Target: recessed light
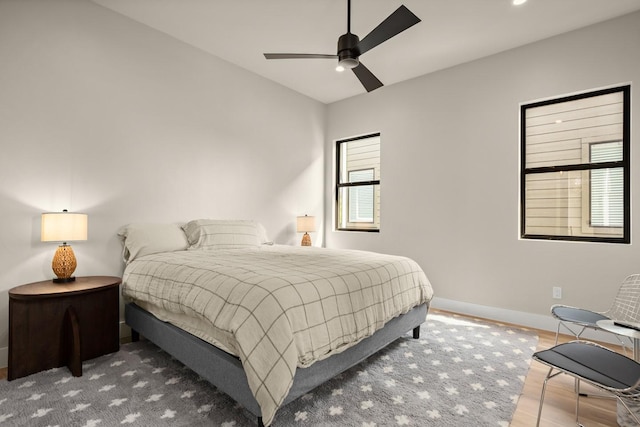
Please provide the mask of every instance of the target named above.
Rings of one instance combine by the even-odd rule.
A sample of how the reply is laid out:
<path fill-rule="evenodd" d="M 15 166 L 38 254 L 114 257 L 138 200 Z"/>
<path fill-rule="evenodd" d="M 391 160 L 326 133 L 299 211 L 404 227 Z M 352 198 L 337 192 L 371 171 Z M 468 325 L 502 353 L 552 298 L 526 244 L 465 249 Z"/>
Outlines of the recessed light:
<path fill-rule="evenodd" d="M 513 0 L 512 3 L 512 4 L 516 6 L 524 4 L 527 0 Z"/>

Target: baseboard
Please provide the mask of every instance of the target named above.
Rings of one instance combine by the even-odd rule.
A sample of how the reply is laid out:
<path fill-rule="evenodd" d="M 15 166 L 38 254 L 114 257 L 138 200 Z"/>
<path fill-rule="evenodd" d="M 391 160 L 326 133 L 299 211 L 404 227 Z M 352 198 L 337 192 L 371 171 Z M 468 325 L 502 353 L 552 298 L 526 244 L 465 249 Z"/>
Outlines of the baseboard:
<path fill-rule="evenodd" d="M 4 347 L 0 348 L 0 368 L 4 368 L 8 367 L 8 347 Z"/>
<path fill-rule="evenodd" d="M 430 305 L 432 308 L 491 320 L 523 326 L 523 327 L 549 331 L 555 333 L 558 326 L 558 321 L 550 315 L 543 315 L 506 309 L 464 302 L 442 298 L 434 297 Z M 620 344 L 612 334 L 600 331 L 588 330 L 582 336 L 583 339 L 592 340 L 616 345 Z"/>

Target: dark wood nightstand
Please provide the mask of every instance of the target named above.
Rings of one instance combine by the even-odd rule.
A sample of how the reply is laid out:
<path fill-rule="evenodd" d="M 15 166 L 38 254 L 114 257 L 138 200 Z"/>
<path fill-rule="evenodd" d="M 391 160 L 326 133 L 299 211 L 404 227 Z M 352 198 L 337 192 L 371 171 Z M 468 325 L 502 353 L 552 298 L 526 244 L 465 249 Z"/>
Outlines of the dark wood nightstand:
<path fill-rule="evenodd" d="M 119 350 L 119 292 L 120 278 L 107 276 L 92 276 L 90 277 L 78 277 L 74 282 L 61 284 L 50 281 L 37 282 L 15 287 L 9 291 L 9 350 L 7 379 L 11 380 L 44 370 L 67 365 L 74 376 L 82 376 L 82 361 L 90 359 Z"/>

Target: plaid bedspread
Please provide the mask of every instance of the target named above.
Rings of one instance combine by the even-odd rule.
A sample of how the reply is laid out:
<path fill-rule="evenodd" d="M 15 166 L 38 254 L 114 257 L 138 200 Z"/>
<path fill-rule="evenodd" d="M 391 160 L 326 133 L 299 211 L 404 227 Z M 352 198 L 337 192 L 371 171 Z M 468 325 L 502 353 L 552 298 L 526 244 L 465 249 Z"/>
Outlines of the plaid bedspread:
<path fill-rule="evenodd" d="M 193 250 L 148 255 L 131 262 L 124 271 L 123 294 L 126 298 L 154 305 L 170 312 L 192 315 L 210 322 L 213 330 L 218 330 L 236 340 L 233 346 L 242 362 L 250 388 L 261 408 L 264 424 L 269 425 L 291 387 L 297 366 L 305 366 L 348 348 L 383 327 L 387 321 L 432 298 L 432 288 L 426 276 L 417 263 L 408 258 L 361 251 L 335 250 L 311 247 L 295 247 L 274 245 L 257 248 L 216 251 Z"/>

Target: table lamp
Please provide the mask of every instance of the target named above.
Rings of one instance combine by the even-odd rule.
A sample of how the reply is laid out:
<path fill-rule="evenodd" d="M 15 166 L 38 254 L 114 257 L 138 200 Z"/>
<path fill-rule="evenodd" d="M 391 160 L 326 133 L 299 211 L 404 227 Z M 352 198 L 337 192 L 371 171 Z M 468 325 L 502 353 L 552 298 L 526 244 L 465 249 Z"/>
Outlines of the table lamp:
<path fill-rule="evenodd" d="M 53 241 L 62 243 L 57 249 L 52 261 L 52 268 L 57 277 L 52 281 L 56 283 L 67 283 L 76 280 L 72 275 L 77 266 L 75 255 L 71 247 L 67 242 L 74 241 L 87 241 L 88 219 L 86 214 L 76 213 L 71 213 L 66 210 L 62 212 L 43 213 L 41 217 L 41 241 L 46 242 Z"/>
<path fill-rule="evenodd" d="M 304 216 L 297 216 L 297 232 L 299 233 L 304 232 L 301 243 L 301 246 L 311 246 L 311 240 L 310 235 L 307 233 L 315 231 L 315 217 L 306 215 Z"/>

